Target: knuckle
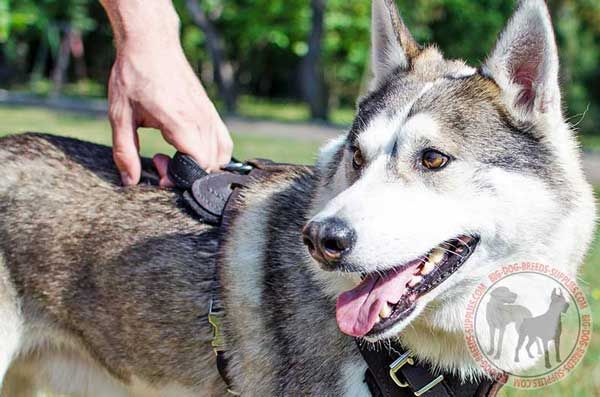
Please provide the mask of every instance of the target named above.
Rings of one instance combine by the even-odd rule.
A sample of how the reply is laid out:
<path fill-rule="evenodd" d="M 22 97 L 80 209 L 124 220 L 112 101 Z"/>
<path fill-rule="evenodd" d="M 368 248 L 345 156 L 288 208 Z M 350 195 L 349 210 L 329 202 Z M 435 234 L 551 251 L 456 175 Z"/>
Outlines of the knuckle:
<path fill-rule="evenodd" d="M 130 162 L 135 160 L 134 156 L 129 150 L 125 150 L 121 148 L 115 147 L 113 150 L 113 159 L 116 164 L 121 167 L 126 167 Z"/>
<path fill-rule="evenodd" d="M 228 154 L 232 152 L 234 146 L 233 141 L 231 138 L 232 137 L 227 136 L 222 142 L 221 147 L 222 151 L 227 153 Z"/>

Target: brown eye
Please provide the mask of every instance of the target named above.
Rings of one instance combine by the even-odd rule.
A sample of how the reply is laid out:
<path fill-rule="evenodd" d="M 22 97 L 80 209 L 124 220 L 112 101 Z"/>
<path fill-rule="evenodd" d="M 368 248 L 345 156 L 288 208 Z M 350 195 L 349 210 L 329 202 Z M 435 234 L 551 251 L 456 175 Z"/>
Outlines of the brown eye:
<path fill-rule="evenodd" d="M 364 165 L 364 158 L 360 149 L 359 150 L 358 148 L 354 150 L 353 159 L 353 167 L 358 170 L 359 169 Z"/>
<path fill-rule="evenodd" d="M 422 165 L 426 168 L 431 170 L 435 170 L 443 168 L 447 164 L 449 160 L 448 156 L 436 150 L 430 149 L 424 152 L 422 156 Z"/>

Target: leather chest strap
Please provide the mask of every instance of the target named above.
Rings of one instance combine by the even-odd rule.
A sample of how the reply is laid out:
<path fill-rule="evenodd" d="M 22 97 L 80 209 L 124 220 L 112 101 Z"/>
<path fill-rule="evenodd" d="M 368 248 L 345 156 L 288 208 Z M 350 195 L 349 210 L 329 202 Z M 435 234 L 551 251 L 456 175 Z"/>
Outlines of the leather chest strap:
<path fill-rule="evenodd" d="M 251 181 L 264 178 L 271 174 L 288 169 L 293 165 L 276 163 L 261 159 L 250 160 L 244 163 L 233 161 L 224 167 L 222 171 L 208 174 L 188 155 L 177 152 L 168 166 L 168 175 L 178 188 L 183 190 L 182 196 L 186 203 L 204 222 L 214 225 L 220 225 L 227 205 L 232 199 L 234 191 L 238 188 L 246 187 Z"/>
<path fill-rule="evenodd" d="M 377 349 L 372 345 L 362 340 L 356 339 L 357 346 L 368 366 L 365 381 L 374 396 L 383 397 L 468 397 L 495 397 L 504 383 L 492 379 L 484 378 L 477 382 L 463 382 L 455 375 L 448 373 L 440 373 L 436 371 L 429 365 L 417 362 L 413 357 L 411 352 L 403 348 L 397 343 L 393 343 L 390 349 Z"/>

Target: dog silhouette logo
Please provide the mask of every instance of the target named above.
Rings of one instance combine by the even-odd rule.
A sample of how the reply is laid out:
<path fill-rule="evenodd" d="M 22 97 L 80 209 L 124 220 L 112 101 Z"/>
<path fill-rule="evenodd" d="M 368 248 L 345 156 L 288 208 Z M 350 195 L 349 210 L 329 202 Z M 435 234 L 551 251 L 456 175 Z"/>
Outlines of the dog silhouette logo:
<path fill-rule="evenodd" d="M 560 357 L 560 341 L 562 330 L 562 315 L 569 309 L 569 304 L 559 288 L 552 292 L 550 305 L 544 314 L 534 317 L 529 316 L 521 321 L 517 329 L 519 335 L 514 360 L 515 362 L 519 362 L 519 352 L 526 339 L 529 339 L 525 348 L 530 358 L 534 357 L 531 352 L 530 349 L 534 342 L 536 343 L 539 355 L 543 347 L 546 368 L 551 368 L 549 357 L 550 342 L 553 341 L 556 355 L 556 360 L 559 364 L 562 361 Z"/>
<path fill-rule="evenodd" d="M 491 291 L 491 297 L 487 305 L 486 318 L 490 328 L 490 347 L 487 355 L 499 359 L 501 355 L 504 336 L 506 329 L 509 324 L 514 323 L 517 330 L 519 330 L 524 320 L 532 317 L 531 311 L 525 307 L 514 303 L 519 295 L 511 291 L 507 286 L 498 287 Z M 498 338 L 497 347 L 495 344 L 495 336 L 498 332 Z"/>
<path fill-rule="evenodd" d="M 573 279 L 564 273 L 545 265 L 530 263 L 522 263 L 508 266 L 490 275 L 488 283 L 482 283 L 476 287 L 467 306 L 465 318 L 465 340 L 472 356 L 482 369 L 490 375 L 517 388 L 540 388 L 564 379 L 584 356 L 591 336 L 591 311 L 584 294 Z"/>

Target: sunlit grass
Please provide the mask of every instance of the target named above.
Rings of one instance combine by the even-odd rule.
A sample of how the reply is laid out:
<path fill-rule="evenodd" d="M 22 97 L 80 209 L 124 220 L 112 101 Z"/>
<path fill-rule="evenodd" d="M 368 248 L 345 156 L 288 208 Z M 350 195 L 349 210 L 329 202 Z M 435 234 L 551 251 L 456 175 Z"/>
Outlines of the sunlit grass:
<path fill-rule="evenodd" d="M 270 100 L 247 96 L 241 96 L 239 100 L 238 109 L 239 114 L 245 117 L 269 119 L 273 120 L 289 122 L 307 122 L 310 118 L 310 113 L 308 105 L 302 102 L 285 100 Z M 354 107 L 342 107 L 330 109 L 330 121 L 335 124 L 342 125 L 350 125 L 354 116 Z"/>
<path fill-rule="evenodd" d="M 109 123 L 105 117 L 96 117 L 77 115 L 67 112 L 48 111 L 44 109 L 16 107 L 0 107 L 0 135 L 29 131 L 45 132 L 72 137 L 107 145 L 111 145 L 111 131 Z M 234 154 L 238 159 L 261 157 L 284 162 L 312 164 L 315 158 L 320 142 L 315 140 L 293 139 L 241 134 L 231 131 L 235 145 Z M 144 129 L 140 130 L 141 153 L 145 156 L 151 156 L 156 153 L 172 154 L 175 150 L 165 143 L 159 133 L 153 130 Z"/>

